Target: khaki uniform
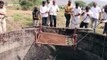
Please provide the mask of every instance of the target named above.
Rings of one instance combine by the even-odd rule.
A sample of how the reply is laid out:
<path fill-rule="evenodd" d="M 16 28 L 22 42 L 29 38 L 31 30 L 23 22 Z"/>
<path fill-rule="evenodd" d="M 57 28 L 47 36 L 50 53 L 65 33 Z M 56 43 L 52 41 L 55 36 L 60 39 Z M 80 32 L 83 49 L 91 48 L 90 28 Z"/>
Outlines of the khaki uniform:
<path fill-rule="evenodd" d="M 0 15 L 0 33 L 2 33 L 6 32 L 6 21 L 4 17 L 6 17 L 4 15 Z M 0 13 L 5 14 L 6 14 L 6 10 L 7 9 L 3 8 L 1 10 L 0 8 Z"/>

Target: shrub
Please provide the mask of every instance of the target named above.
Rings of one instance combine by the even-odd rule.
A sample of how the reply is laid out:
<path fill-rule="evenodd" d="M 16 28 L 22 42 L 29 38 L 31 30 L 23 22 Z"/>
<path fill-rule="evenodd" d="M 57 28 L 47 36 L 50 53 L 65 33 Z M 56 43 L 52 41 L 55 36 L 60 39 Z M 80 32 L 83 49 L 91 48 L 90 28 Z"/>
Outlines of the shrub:
<path fill-rule="evenodd" d="M 37 6 L 41 4 L 42 2 L 42 0 L 20 0 L 19 3 L 23 10 L 27 10 L 36 5 Z"/>
<path fill-rule="evenodd" d="M 92 2 L 87 5 L 90 7 L 92 7 L 94 2 Z"/>
<path fill-rule="evenodd" d="M 30 9 L 31 6 L 33 6 L 33 3 L 29 1 L 23 0 L 25 1 L 21 1 L 19 4 L 21 5 L 22 9 L 22 10 L 26 10 Z"/>

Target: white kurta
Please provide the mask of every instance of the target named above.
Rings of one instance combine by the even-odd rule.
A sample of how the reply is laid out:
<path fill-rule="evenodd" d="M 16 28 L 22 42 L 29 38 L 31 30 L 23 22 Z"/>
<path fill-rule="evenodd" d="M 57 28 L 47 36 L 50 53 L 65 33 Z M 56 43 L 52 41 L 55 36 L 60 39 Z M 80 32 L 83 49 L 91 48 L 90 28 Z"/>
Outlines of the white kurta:
<path fill-rule="evenodd" d="M 77 8 L 73 8 L 74 17 L 73 15 L 73 17 L 71 21 L 71 29 L 74 29 L 79 27 L 79 22 L 80 16 L 75 16 L 75 15 L 80 14 L 81 14 L 81 8 L 79 7 Z"/>
<path fill-rule="evenodd" d="M 40 8 L 40 12 L 43 18 L 44 17 L 48 17 L 48 7 L 46 6 L 41 6 Z"/>
<path fill-rule="evenodd" d="M 93 14 L 93 16 L 91 16 L 95 19 L 92 20 L 92 29 L 93 27 L 94 31 L 97 26 L 99 22 L 98 23 L 99 15 L 99 14 L 101 11 L 100 7 L 96 6 L 97 7 L 92 7 L 91 10 Z"/>
<path fill-rule="evenodd" d="M 0 15 L 0 33 L 2 33 L 6 32 L 6 21 L 4 17 L 6 17 L 4 15 Z M 2 8 L 1 10 L 0 8 L 0 13 L 6 14 L 6 8 Z"/>
<path fill-rule="evenodd" d="M 52 5 L 50 2 L 48 5 L 47 3 L 48 11 L 48 13 Z"/>
<path fill-rule="evenodd" d="M 57 11 L 59 11 L 59 9 L 58 5 L 51 5 L 50 11 L 50 15 L 57 15 Z"/>
<path fill-rule="evenodd" d="M 98 7 L 92 7 L 91 10 L 93 14 L 93 18 L 99 19 L 99 14 L 101 11 L 100 7 L 96 6 Z"/>

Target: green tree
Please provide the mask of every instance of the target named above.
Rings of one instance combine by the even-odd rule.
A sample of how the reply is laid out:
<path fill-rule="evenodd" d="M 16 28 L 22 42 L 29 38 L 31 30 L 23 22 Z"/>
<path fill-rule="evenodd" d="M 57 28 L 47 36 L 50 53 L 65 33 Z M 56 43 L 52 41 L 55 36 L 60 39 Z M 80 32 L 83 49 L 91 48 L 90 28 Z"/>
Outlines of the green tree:
<path fill-rule="evenodd" d="M 29 1 L 23 0 L 25 1 L 21 1 L 20 4 L 23 10 L 27 10 L 30 9 L 31 6 L 33 6 L 33 3 Z"/>
<path fill-rule="evenodd" d="M 19 3 L 23 10 L 27 10 L 36 5 L 37 6 L 41 4 L 42 2 L 42 0 L 19 0 Z"/>
<path fill-rule="evenodd" d="M 84 7 L 86 6 L 86 3 L 83 1 L 76 1 L 74 2 L 79 4 L 79 6 Z"/>
<path fill-rule="evenodd" d="M 93 2 L 92 2 L 87 5 L 90 7 L 94 6 L 93 5 Z"/>

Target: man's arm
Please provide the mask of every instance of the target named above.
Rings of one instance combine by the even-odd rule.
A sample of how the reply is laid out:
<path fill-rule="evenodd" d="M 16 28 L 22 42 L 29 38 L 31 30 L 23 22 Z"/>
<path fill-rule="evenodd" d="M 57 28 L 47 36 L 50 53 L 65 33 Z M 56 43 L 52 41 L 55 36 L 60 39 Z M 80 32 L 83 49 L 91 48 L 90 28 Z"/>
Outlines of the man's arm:
<path fill-rule="evenodd" d="M 99 9 L 99 21 L 101 21 L 101 19 L 102 13 L 100 7 Z"/>
<path fill-rule="evenodd" d="M 59 11 L 59 7 L 57 5 L 57 13 Z"/>
<path fill-rule="evenodd" d="M 1 12 L 0 10 L 0 15 L 6 15 L 6 10 L 5 6 Z"/>
<path fill-rule="evenodd" d="M 0 12 L 0 15 L 6 15 L 6 11 L 2 11 L 4 12 Z"/>
<path fill-rule="evenodd" d="M 82 16 L 86 13 L 84 12 L 80 15 Z"/>
<path fill-rule="evenodd" d="M 99 14 L 99 20 L 101 20 L 102 13 L 100 11 Z"/>
<path fill-rule="evenodd" d="M 81 15 L 81 8 L 79 8 L 79 11 L 77 15 L 74 16 L 77 16 Z"/>
<path fill-rule="evenodd" d="M 64 7 L 65 12 L 68 12 L 66 10 L 67 6 Z"/>
<path fill-rule="evenodd" d="M 5 15 L 5 14 L 0 12 L 0 15 Z"/>

